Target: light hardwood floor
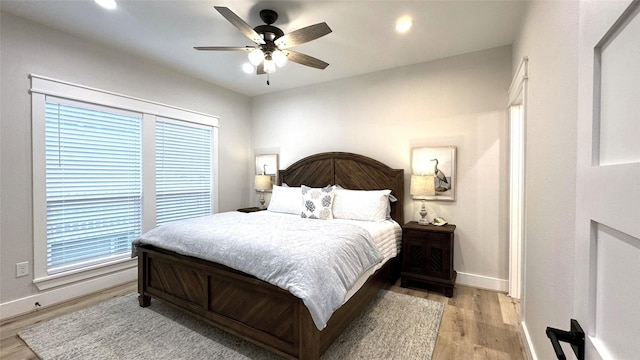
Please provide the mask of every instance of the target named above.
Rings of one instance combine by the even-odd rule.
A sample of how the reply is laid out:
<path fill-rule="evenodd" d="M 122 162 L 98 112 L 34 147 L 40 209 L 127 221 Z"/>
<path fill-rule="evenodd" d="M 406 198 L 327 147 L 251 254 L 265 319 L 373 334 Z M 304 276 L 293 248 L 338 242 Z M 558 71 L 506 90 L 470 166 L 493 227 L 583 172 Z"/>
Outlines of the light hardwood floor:
<path fill-rule="evenodd" d="M 457 285 L 452 298 L 448 298 L 439 293 L 416 288 L 401 288 L 398 281 L 390 290 L 405 294 L 439 301 L 445 303 L 445 307 L 432 360 L 451 360 L 455 359 L 476 360 L 517 360 L 526 359 L 522 342 L 520 320 L 520 303 L 503 293 Z"/>
<path fill-rule="evenodd" d="M 399 282 L 389 287 L 391 291 L 438 301 L 445 303 L 445 308 L 432 360 L 442 360 L 461 359 L 476 360 L 485 359 L 490 360 L 525 359 L 520 333 L 521 329 L 519 321 L 519 303 L 502 293 L 456 285 L 453 298 L 448 298 L 438 293 L 417 288 L 401 288 Z M 14 360 L 39 359 L 17 335 L 18 332 L 35 324 L 44 321 L 100 303 L 109 299 L 136 291 L 136 283 L 131 283 L 62 304 L 4 321 L 0 325 L 0 359 Z"/>

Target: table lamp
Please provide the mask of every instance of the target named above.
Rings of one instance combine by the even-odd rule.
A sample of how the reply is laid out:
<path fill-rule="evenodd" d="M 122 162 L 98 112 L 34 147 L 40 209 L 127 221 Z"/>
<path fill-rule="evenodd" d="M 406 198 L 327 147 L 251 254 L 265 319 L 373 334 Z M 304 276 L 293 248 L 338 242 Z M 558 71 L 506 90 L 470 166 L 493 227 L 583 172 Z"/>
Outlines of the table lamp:
<path fill-rule="evenodd" d="M 410 190 L 410 194 L 415 197 L 420 197 L 431 196 L 435 195 L 435 185 L 434 176 L 416 175 L 411 176 Z M 425 200 L 426 199 L 422 198 L 422 205 L 420 211 L 421 218 L 418 222 L 419 224 L 424 225 L 430 224 L 426 218 L 427 213 Z"/>
<path fill-rule="evenodd" d="M 255 190 L 260 192 L 261 193 L 259 201 L 262 209 L 263 207 L 264 209 L 265 200 L 264 196 L 264 192 L 272 189 L 271 175 L 255 175 L 254 184 Z"/>

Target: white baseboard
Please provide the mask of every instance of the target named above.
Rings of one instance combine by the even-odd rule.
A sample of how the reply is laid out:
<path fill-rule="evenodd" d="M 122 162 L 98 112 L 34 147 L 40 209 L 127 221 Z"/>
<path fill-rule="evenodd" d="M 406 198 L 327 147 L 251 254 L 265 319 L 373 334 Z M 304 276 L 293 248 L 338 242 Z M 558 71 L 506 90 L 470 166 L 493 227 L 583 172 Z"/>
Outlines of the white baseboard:
<path fill-rule="evenodd" d="M 0 304 L 0 320 L 4 320 L 13 317 L 48 307 L 63 302 L 84 296 L 133 281 L 137 280 L 137 268 L 135 267 L 126 270 L 117 272 L 64 286 L 59 287 L 33 295 Z M 35 302 L 40 303 L 40 307 L 36 307 Z"/>
<path fill-rule="evenodd" d="M 490 277 L 474 274 L 459 272 L 457 274 L 456 284 L 464 285 L 479 288 L 486 289 L 503 292 L 508 292 L 508 280 Z"/>
<path fill-rule="evenodd" d="M 537 360 L 538 358 L 532 343 L 529 331 L 526 322 L 522 321 L 521 324 L 522 330 L 522 334 L 521 334 L 524 346 L 525 351 L 528 358 L 528 359 L 533 360 Z"/>

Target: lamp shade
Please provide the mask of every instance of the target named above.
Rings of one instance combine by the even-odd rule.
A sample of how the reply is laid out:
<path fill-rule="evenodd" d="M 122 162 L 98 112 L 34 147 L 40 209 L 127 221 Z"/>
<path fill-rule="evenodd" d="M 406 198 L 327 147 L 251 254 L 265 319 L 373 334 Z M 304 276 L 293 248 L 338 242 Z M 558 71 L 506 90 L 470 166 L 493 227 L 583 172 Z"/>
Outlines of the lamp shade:
<path fill-rule="evenodd" d="M 267 175 L 255 175 L 254 184 L 255 190 L 260 191 L 265 191 L 270 190 L 272 189 L 271 176 Z"/>
<path fill-rule="evenodd" d="M 275 50 L 272 54 L 273 61 L 274 61 L 277 67 L 281 67 L 285 66 L 288 60 L 287 56 L 279 50 Z"/>
<path fill-rule="evenodd" d="M 410 194 L 414 196 L 431 196 L 435 195 L 435 185 L 434 176 L 412 175 L 411 177 L 410 190 Z"/>
<path fill-rule="evenodd" d="M 269 57 L 265 58 L 263 66 L 264 72 L 270 74 L 270 73 L 274 73 L 276 71 L 276 67 L 275 62 L 271 59 L 270 55 Z"/>
<path fill-rule="evenodd" d="M 259 49 L 255 49 L 248 54 L 248 58 L 250 63 L 255 66 L 258 66 L 264 59 L 264 53 L 263 51 Z"/>

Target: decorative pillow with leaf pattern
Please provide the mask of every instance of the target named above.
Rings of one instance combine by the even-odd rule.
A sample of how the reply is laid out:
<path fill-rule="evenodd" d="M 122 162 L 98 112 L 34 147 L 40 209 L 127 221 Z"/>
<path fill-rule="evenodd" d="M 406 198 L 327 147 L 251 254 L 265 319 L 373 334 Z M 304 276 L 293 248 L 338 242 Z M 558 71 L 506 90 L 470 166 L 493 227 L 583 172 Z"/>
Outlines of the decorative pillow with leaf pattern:
<path fill-rule="evenodd" d="M 302 218 L 329 220 L 333 218 L 332 206 L 335 194 L 335 186 L 327 186 L 323 188 L 313 188 L 303 185 L 302 184 L 301 189 L 303 200 L 303 205 L 301 213 Z"/>

